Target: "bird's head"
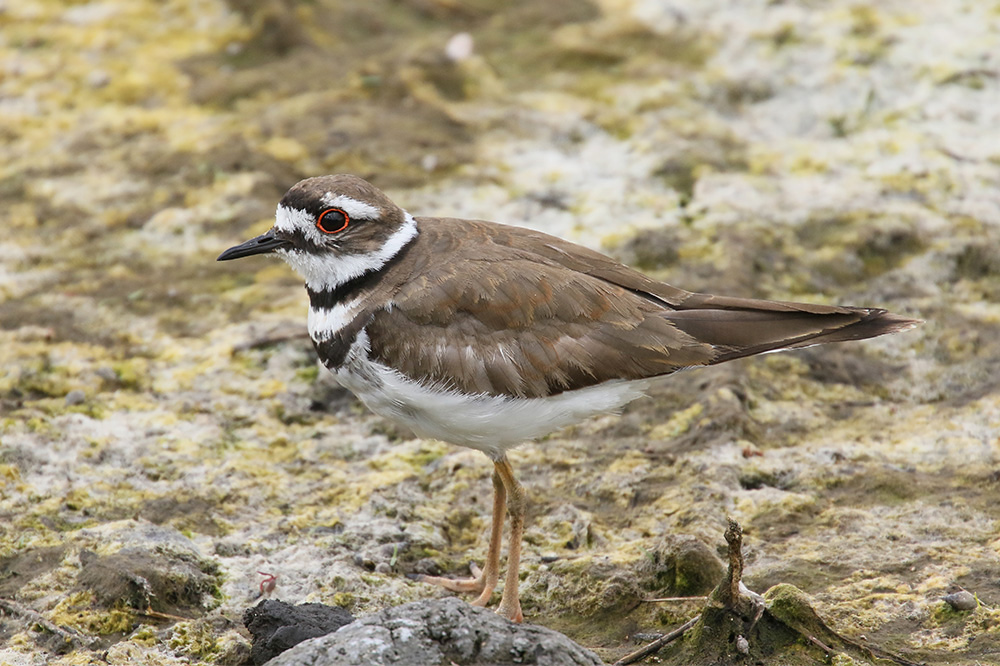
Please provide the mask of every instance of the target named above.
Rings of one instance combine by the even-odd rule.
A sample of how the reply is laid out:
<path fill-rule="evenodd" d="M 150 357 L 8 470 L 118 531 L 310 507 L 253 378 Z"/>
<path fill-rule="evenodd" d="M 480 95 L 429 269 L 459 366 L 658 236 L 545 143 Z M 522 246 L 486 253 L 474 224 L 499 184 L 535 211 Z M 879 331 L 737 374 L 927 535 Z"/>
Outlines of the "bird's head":
<path fill-rule="evenodd" d="M 299 182 L 286 193 L 277 207 L 274 227 L 263 234 L 226 250 L 217 259 L 223 261 L 257 254 L 274 253 L 282 258 L 305 279 L 308 286 L 315 291 L 331 289 L 370 270 L 377 269 L 398 252 L 416 233 L 416 224 L 411 216 L 392 202 L 383 192 L 366 181 L 356 176 L 342 174 L 310 178 Z"/>

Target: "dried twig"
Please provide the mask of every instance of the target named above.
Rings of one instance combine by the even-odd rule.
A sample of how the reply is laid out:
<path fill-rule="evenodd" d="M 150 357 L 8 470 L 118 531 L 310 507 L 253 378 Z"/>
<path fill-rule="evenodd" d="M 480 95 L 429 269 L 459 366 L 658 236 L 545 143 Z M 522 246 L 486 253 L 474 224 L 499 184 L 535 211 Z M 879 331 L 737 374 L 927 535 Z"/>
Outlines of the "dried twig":
<path fill-rule="evenodd" d="M 834 650 L 828 646 L 812 635 L 808 635 L 807 639 L 815 645 L 831 656 L 834 654 Z"/>
<path fill-rule="evenodd" d="M 161 620 L 189 622 L 193 619 L 153 610 L 151 607 L 147 606 L 146 611 L 137 611 L 138 614 L 143 616 Z"/>
<path fill-rule="evenodd" d="M 695 601 L 704 601 L 709 598 L 706 596 L 689 596 L 685 597 L 671 597 L 649 598 L 641 599 L 641 602 L 653 603 L 660 602 L 672 602 Z"/>
<path fill-rule="evenodd" d="M 686 632 L 694 626 L 701 616 L 700 614 L 691 619 L 679 628 L 661 637 L 640 649 L 623 657 L 614 663 L 613 666 L 626 666 L 637 662 L 648 656 L 654 654 L 666 645 L 680 637 Z"/>
<path fill-rule="evenodd" d="M 835 636 L 846 644 L 856 649 L 869 656 L 891 661 L 902 666 L 925 666 L 922 663 L 909 660 L 904 657 L 883 650 L 874 646 L 869 645 L 865 645 L 834 632 Z"/>
<path fill-rule="evenodd" d="M 96 639 L 85 636 L 70 628 L 63 628 L 48 620 L 39 613 L 24 606 L 10 599 L 0 597 L 0 608 L 7 612 L 21 617 L 70 642 L 87 647 L 91 645 Z"/>

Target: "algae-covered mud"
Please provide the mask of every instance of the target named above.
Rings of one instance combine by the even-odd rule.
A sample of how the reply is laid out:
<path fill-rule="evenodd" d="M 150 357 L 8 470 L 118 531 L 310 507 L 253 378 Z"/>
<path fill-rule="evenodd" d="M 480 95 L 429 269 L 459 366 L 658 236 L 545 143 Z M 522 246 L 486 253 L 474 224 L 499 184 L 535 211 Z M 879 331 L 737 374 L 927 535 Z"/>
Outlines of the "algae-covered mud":
<path fill-rule="evenodd" d="M 443 593 L 407 580 L 406 573 L 464 575 L 486 550 L 492 467 L 483 455 L 415 437 L 368 413 L 325 376 L 305 335 L 306 295 L 287 266 L 264 258 L 216 265 L 218 252 L 267 228 L 279 196 L 300 177 L 348 171 L 372 180 L 412 213 L 485 218 L 542 229 L 603 250 L 683 288 L 744 296 L 884 307 L 926 322 L 906 334 L 737 362 L 668 378 L 620 415 L 595 419 L 514 451 L 511 460 L 530 496 L 521 590 L 526 620 L 561 631 L 611 662 L 636 647 L 635 635 L 665 633 L 700 612 L 704 601 L 647 601 L 707 594 L 722 576 L 727 517 L 743 525 L 744 583 L 776 608 L 806 607 L 849 644 L 879 649 L 838 651 L 833 663 L 876 663 L 883 652 L 932 665 L 1000 662 L 1000 42 L 1000 6 L 960 0 L 799 3 L 600 1 L 510 2 L 413 0 L 368 2 L 201 0 L 70 2 L 23 0 L 0 10 L 0 664 L 243 663 L 250 651 L 240 614 L 263 592 L 283 601 L 337 603 L 357 615 Z M 828 657 L 806 639 L 771 655 L 747 645 L 759 663 L 814 664 Z M 975 599 L 965 611 L 941 598 L 966 589 Z"/>

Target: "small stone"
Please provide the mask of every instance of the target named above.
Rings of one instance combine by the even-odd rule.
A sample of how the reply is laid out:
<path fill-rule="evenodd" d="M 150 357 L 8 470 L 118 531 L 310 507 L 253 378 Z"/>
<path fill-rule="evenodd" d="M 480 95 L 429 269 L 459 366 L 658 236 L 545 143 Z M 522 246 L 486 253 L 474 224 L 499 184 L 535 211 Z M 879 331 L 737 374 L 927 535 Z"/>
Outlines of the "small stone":
<path fill-rule="evenodd" d="M 373 559 L 361 553 L 356 553 L 353 558 L 354 563 L 358 566 L 366 569 L 372 572 L 375 568 L 375 563 Z"/>
<path fill-rule="evenodd" d="M 744 655 L 749 654 L 749 644 L 747 639 L 741 635 L 736 638 L 736 649 L 739 654 Z"/>
<path fill-rule="evenodd" d="M 471 34 L 466 32 L 462 32 L 454 35 L 447 42 L 445 48 L 445 54 L 447 58 L 453 62 L 460 62 L 465 60 L 472 56 L 474 51 L 474 40 Z"/>
<path fill-rule="evenodd" d="M 84 403 L 86 399 L 86 395 L 82 390 L 74 389 L 67 393 L 65 397 L 65 405 L 70 406 L 79 405 Z"/>
<path fill-rule="evenodd" d="M 106 366 L 102 366 L 95 371 L 95 374 L 102 379 L 106 381 L 117 381 L 119 378 L 117 373 L 111 368 Z"/>
<path fill-rule="evenodd" d="M 423 558 L 414 562 L 413 569 L 415 573 L 427 575 L 438 576 L 442 574 L 442 570 L 439 564 L 432 558 Z"/>
<path fill-rule="evenodd" d="M 974 610 L 979 605 L 975 595 L 965 590 L 962 590 L 942 597 L 943 600 L 951 606 L 954 610 L 963 611 Z"/>

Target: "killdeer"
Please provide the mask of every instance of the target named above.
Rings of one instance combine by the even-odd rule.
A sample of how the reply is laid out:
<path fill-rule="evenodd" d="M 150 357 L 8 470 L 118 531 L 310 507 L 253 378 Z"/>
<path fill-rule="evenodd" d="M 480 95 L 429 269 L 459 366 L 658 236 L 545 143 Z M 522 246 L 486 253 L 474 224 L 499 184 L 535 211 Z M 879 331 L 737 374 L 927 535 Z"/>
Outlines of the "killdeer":
<path fill-rule="evenodd" d="M 350 174 L 309 178 L 294 185 L 278 204 L 274 228 L 219 255 L 220 261 L 267 253 L 277 254 L 304 278 L 310 301 L 308 330 L 322 363 L 372 411 L 407 426 L 417 434 L 482 451 L 492 459 L 494 495 L 492 528 L 485 566 L 466 581 L 424 575 L 419 579 L 456 591 L 478 593 L 474 604 L 486 606 L 499 580 L 501 534 L 506 511 L 511 522 L 507 572 L 497 613 L 517 622 L 523 618 L 518 595 L 518 573 L 526 500 L 505 453 L 514 446 L 588 417 L 617 409 L 641 395 L 653 380 L 684 368 L 710 365 L 760 353 L 874 337 L 911 328 L 920 322 L 873 308 L 829 306 L 719 296 L 689 292 L 652 279 L 604 255 L 544 233 L 485 221 L 411 216 L 370 183 Z"/>

